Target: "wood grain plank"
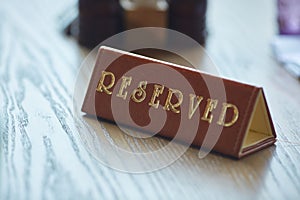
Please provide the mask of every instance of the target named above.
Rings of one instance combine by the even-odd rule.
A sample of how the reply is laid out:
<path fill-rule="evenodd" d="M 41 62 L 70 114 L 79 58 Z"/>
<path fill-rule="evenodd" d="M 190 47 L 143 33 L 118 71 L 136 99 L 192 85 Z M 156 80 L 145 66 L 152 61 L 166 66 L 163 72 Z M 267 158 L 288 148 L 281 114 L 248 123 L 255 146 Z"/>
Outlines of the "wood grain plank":
<path fill-rule="evenodd" d="M 300 131 L 300 84 L 274 61 L 269 43 L 276 32 L 275 11 L 275 4 L 273 0 L 261 1 L 213 0 L 209 2 L 208 22 L 210 35 L 207 45 L 207 49 L 211 57 L 220 68 L 220 75 L 264 87 L 279 139 L 276 145 L 239 161 L 234 160 L 215 154 L 209 154 L 205 159 L 198 159 L 198 149 L 191 148 L 179 159 L 168 167 L 155 172 L 142 174 L 130 174 L 114 170 L 99 163 L 86 149 L 78 133 L 78 129 L 84 130 L 88 133 L 93 130 L 87 129 L 83 121 L 74 119 L 72 104 L 73 89 L 77 71 L 84 56 L 75 41 L 62 35 L 56 27 L 62 13 L 76 1 L 43 1 L 34 0 L 30 3 L 13 0 L 9 1 L 1 1 L 0 14 L 0 134 L 1 138 L 0 153 L 0 199 L 180 199 L 184 198 L 193 199 L 205 198 L 214 199 L 228 198 L 233 199 L 298 199 L 300 195 L 300 143 L 299 139 Z M 124 144 L 134 151 L 159 149 L 169 141 L 159 138 L 155 138 L 149 142 L 132 138 L 122 134 L 118 137 L 108 138 Z M 180 149 L 174 148 L 160 159 L 166 159 Z M 110 124 L 104 124 L 104 128 L 109 128 Z"/>

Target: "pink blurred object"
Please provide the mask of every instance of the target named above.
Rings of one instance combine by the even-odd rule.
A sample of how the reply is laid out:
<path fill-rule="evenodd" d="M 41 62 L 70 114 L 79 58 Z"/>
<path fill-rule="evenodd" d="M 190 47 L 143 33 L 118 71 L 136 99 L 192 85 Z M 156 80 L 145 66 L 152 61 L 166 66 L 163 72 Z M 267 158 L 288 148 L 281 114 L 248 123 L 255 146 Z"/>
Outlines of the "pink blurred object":
<path fill-rule="evenodd" d="M 289 35 L 300 35 L 300 0 L 278 0 L 278 14 L 279 32 L 280 34 Z"/>

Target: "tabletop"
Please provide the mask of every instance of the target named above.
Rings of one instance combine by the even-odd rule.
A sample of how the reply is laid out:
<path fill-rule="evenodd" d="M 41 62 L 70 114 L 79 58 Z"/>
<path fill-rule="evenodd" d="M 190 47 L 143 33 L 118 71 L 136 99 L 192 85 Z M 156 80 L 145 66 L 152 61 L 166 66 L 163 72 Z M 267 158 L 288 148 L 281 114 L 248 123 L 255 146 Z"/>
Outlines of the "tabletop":
<path fill-rule="evenodd" d="M 0 0 L 0 134 L 1 138 L 0 155 L 0 199 L 183 199 L 221 199 L 225 198 L 236 199 L 299 199 L 300 192 L 300 83 L 281 67 L 274 58 L 270 44 L 277 32 L 275 0 L 209 0 L 207 19 L 209 34 L 206 46 L 208 54 L 219 68 L 221 76 L 263 87 L 279 141 L 275 145 L 240 160 L 234 160 L 212 152 L 203 159 L 198 159 L 198 149 L 190 148 L 177 161 L 165 168 L 153 172 L 136 174 L 118 171 L 99 163 L 87 150 L 78 133 L 77 125 L 73 119 L 73 89 L 79 67 L 86 54 L 86 50 L 79 46 L 74 39 L 63 34 L 64 14 L 76 4 L 75 0 L 58 1 L 34 0 L 30 2 L 14 0 L 6 1 Z M 128 144 L 139 147 L 134 141 L 127 140 Z M 163 138 L 158 138 L 158 142 L 165 142 Z"/>

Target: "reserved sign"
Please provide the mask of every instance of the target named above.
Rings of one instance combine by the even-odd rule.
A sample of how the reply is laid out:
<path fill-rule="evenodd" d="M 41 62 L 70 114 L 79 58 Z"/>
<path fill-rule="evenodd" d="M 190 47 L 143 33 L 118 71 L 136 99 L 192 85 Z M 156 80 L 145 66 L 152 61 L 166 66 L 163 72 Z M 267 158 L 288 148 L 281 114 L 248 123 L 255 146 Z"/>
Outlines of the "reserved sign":
<path fill-rule="evenodd" d="M 181 142 L 198 147 L 206 145 L 205 138 L 214 138 L 213 150 L 225 155 L 239 158 L 271 145 L 276 141 L 276 135 L 262 88 L 256 87 L 210 75 L 190 68 L 107 47 L 101 47 L 98 52 L 97 59 L 90 81 L 82 108 L 84 113 L 122 124 L 148 132 L 154 132 L 161 136 L 171 139 L 175 137 Z M 180 130 L 180 137 L 176 136 Z"/>

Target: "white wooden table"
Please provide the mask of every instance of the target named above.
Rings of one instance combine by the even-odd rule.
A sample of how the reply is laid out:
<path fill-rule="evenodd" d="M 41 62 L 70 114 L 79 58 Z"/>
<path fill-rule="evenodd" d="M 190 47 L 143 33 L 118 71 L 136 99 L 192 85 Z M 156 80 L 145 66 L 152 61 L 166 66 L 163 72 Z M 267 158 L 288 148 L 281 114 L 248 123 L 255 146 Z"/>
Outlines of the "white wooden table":
<path fill-rule="evenodd" d="M 76 41 L 65 36 L 59 29 L 65 9 L 74 4 L 74 0 L 58 1 L 34 0 L 30 2 L 13 0 L 7 1 L 0 0 L 0 134 L 1 138 L 0 161 L 0 199 L 152 199 L 298 199 L 300 195 L 300 83 L 294 79 L 274 60 L 270 46 L 271 39 L 276 33 L 276 4 L 274 0 L 209 0 L 208 20 L 209 32 L 207 47 L 210 56 L 220 68 L 222 76 L 264 87 L 278 137 L 276 145 L 238 161 L 212 153 L 204 159 L 197 158 L 198 149 L 191 148 L 178 160 L 168 167 L 155 172 L 142 174 L 132 174 L 116 171 L 100 164 L 87 152 L 79 137 L 72 116 L 72 94 L 77 71 L 84 56 Z"/>

